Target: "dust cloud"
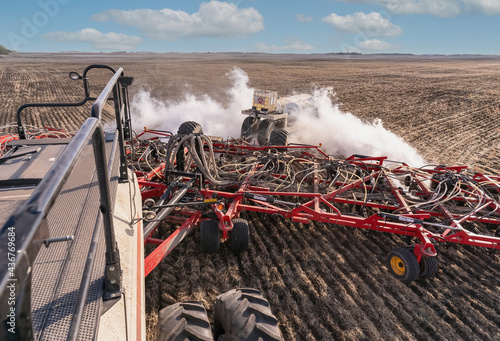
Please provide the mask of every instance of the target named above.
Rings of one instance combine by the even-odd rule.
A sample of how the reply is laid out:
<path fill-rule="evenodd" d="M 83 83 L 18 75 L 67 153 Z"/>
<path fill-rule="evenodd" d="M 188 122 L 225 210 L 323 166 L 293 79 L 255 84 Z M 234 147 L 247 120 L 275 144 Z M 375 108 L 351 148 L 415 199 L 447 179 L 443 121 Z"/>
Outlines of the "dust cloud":
<path fill-rule="evenodd" d="M 222 103 L 207 95 L 199 96 L 187 93 L 181 101 L 165 101 L 151 97 L 150 91 L 140 90 L 133 98 L 131 104 L 131 114 L 133 115 L 134 129 L 138 131 L 145 127 L 152 129 L 159 129 L 168 130 L 175 134 L 182 123 L 188 121 L 194 121 L 200 124 L 207 135 L 239 138 L 241 125 L 245 117 L 241 114 L 241 110 L 252 106 L 253 89 L 248 87 L 248 76 L 242 69 L 234 68 L 225 75 L 232 81 L 232 87 L 226 91 L 228 99 L 226 103 Z"/>
<path fill-rule="evenodd" d="M 350 113 L 341 111 L 338 104 L 334 104 L 332 100 L 335 96 L 332 88 L 322 88 L 313 91 L 311 98 L 311 105 L 304 108 L 295 117 L 295 129 L 290 135 L 290 140 L 302 143 L 321 144 L 326 151 L 335 155 L 341 155 L 345 157 L 355 154 L 371 156 L 387 156 L 390 160 L 406 162 L 413 166 L 422 166 L 425 162 L 415 149 L 408 144 L 400 137 L 384 128 L 381 119 L 376 119 L 371 122 L 366 122 Z"/>
<path fill-rule="evenodd" d="M 290 134 L 289 142 L 311 144 L 322 144 L 322 148 L 331 154 L 344 157 L 354 154 L 359 154 L 373 156 L 386 156 L 392 160 L 406 162 L 413 166 L 423 165 L 424 161 L 414 148 L 409 145 L 400 137 L 384 128 L 381 119 L 376 119 L 372 122 L 366 122 L 350 113 L 342 111 L 332 100 L 335 96 L 332 87 L 313 90 L 309 105 L 301 105 L 301 109 L 293 113 L 294 128 Z M 180 124 L 186 121 L 195 121 L 201 124 L 205 133 L 226 138 L 230 137 L 239 138 L 241 125 L 244 119 L 241 110 L 251 108 L 252 102 L 253 89 L 248 86 L 248 75 L 242 70 L 235 67 L 225 75 L 232 81 L 232 87 L 226 91 L 229 99 L 226 103 L 222 103 L 207 95 L 197 96 L 187 93 L 181 101 L 166 101 L 155 98 L 146 90 L 141 90 L 132 98 L 131 109 L 135 131 L 140 130 L 144 127 L 167 130 L 176 133 Z"/>

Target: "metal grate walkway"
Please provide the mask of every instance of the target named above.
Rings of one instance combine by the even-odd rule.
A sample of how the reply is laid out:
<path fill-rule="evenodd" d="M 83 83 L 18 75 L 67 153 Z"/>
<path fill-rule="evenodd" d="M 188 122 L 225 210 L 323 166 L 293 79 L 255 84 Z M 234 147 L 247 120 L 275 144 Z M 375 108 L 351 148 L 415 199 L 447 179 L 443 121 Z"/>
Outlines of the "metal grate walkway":
<path fill-rule="evenodd" d="M 47 220 L 51 238 L 73 235 L 74 241 L 54 243 L 47 248 L 43 245 L 35 261 L 33 270 L 32 299 L 32 310 L 33 326 L 36 340 L 66 340 L 69 330 L 92 237 L 99 210 L 99 188 L 97 179 L 92 144 L 85 149 L 76 166 L 49 214 Z M 105 260 L 105 247 L 103 230 L 101 236 L 93 272 L 90 289 L 82 319 L 82 327 L 79 339 L 84 340 L 95 339 L 100 314 Z M 111 198 L 114 199 L 118 176 L 118 168 L 119 154 L 117 152 L 113 165 L 110 184 Z M 108 143 L 106 149 L 109 156 L 112 143 Z"/>

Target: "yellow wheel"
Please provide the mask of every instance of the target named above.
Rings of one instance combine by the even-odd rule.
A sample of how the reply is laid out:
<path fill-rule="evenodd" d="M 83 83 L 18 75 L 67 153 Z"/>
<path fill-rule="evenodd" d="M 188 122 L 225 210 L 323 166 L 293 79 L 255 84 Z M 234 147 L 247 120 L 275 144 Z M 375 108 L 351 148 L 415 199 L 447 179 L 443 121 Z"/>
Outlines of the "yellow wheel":
<path fill-rule="evenodd" d="M 420 267 L 418 262 L 416 258 L 411 250 L 407 248 L 399 248 L 390 252 L 387 259 L 388 263 L 389 271 L 401 281 L 406 284 L 410 283 L 419 277 L 420 273 Z"/>
<path fill-rule="evenodd" d="M 405 274 L 406 270 L 405 266 L 402 259 L 396 255 L 393 255 L 390 261 L 392 271 L 394 271 L 397 275 L 402 276 Z"/>

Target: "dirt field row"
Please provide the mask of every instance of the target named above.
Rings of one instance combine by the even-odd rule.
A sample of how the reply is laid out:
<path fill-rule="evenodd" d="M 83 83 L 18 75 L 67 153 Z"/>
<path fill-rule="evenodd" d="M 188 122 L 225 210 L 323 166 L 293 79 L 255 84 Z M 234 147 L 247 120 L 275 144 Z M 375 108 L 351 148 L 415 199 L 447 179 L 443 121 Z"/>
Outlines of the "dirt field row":
<path fill-rule="evenodd" d="M 198 234 L 189 237 L 147 277 L 148 323 L 150 339 L 154 339 L 157 313 L 161 308 L 180 300 L 201 300 L 211 315 L 216 295 L 236 287 L 251 287 L 260 289 L 269 300 L 280 325 L 285 340 L 494 340 L 500 337 L 498 260 L 482 250 L 460 247 L 438 247 L 441 271 L 433 280 L 416 282 L 408 287 L 395 279 L 388 273 L 384 258 L 390 250 L 405 244 L 399 238 L 377 233 L 368 234 L 350 229 L 317 223 L 309 225 L 292 224 L 273 217 L 260 217 L 254 214 L 248 214 L 243 217 L 249 220 L 251 228 L 251 249 L 239 256 L 234 256 L 226 246 L 220 254 L 212 255 L 201 254 L 198 250 Z"/>
<path fill-rule="evenodd" d="M 385 261 L 388 252 L 396 247 L 410 245 L 411 241 L 392 235 L 362 232 L 354 229 L 317 223 L 309 225 L 293 224 L 272 216 L 245 214 L 250 223 L 251 248 L 240 256 L 233 255 L 225 245 L 217 255 L 200 254 L 198 244 L 199 232 L 192 234 L 159 265 L 146 279 L 148 339 L 155 340 L 158 311 L 165 306 L 181 300 L 202 300 L 211 315 L 216 296 L 234 287 L 252 287 L 261 290 L 269 300 L 285 340 L 500 340 L 500 257 L 483 249 L 459 246 L 438 246 L 440 270 L 434 279 L 405 285 L 395 279 L 388 273 Z M 500 174 L 500 129 L 498 125 L 500 85 L 500 59 L 495 57 L 462 58 L 414 57 L 385 57 L 343 58 L 335 56 L 203 55 L 153 54 L 126 55 L 24 55 L 0 58 L 0 124 L 14 121 L 15 108 L 30 98 L 39 101 L 52 101 L 64 97 L 64 101 L 80 100 L 80 90 L 66 77 L 70 70 L 80 71 L 90 63 L 110 64 L 115 67 L 124 67 L 126 74 L 136 77 L 130 95 L 145 87 L 158 99 L 180 99 L 186 91 L 199 95 L 205 94 L 223 99 L 230 82 L 224 75 L 235 65 L 248 73 L 251 87 L 277 90 L 284 95 L 296 92 L 307 92 L 316 87 L 334 87 L 343 110 L 369 121 L 381 117 L 385 126 L 416 148 L 430 162 L 438 164 L 464 163 L 483 171 Z M 26 118 L 33 124 L 44 123 L 71 130 L 84 120 L 88 112 L 67 110 L 47 119 L 35 113 Z M 490 233 L 500 236 L 500 229 L 493 227 Z M 169 227 L 164 225 L 161 234 L 168 235 Z"/>

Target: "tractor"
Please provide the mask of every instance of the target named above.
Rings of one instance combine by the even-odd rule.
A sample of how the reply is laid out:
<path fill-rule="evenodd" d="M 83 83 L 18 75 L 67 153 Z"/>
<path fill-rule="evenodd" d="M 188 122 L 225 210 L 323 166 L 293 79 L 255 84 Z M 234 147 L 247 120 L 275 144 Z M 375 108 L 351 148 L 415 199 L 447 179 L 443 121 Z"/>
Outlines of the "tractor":
<path fill-rule="evenodd" d="M 277 91 L 261 90 L 255 90 L 253 94 L 253 101 L 251 109 L 242 110 L 242 114 L 247 116 L 244 120 L 241 127 L 241 138 L 243 142 L 251 142 L 256 140 L 258 144 L 262 146 L 266 145 L 285 146 L 288 144 L 288 134 L 293 131 L 293 125 L 296 115 L 300 114 L 302 110 L 312 106 L 312 98 L 308 95 L 298 95 L 282 98 L 278 97 Z"/>

